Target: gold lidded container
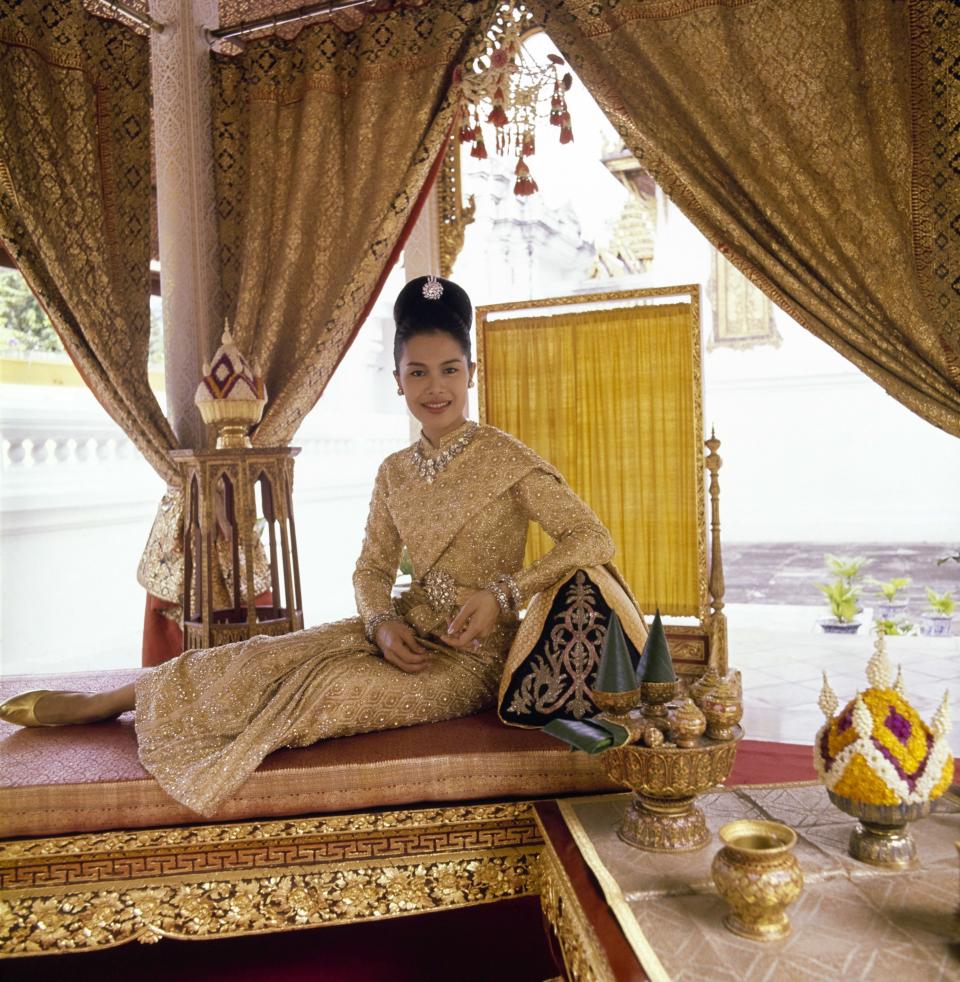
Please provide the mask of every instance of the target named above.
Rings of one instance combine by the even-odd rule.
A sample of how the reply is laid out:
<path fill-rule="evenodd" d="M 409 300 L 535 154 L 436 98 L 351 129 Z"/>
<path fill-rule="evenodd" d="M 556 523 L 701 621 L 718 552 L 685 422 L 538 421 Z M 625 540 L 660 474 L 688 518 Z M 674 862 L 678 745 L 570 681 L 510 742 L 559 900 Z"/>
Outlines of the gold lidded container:
<path fill-rule="evenodd" d="M 720 677 L 715 667 L 709 666 L 704 673 L 689 685 L 689 693 L 694 702 L 698 707 L 702 708 L 702 699 L 706 694 L 720 683 Z"/>
<path fill-rule="evenodd" d="M 683 748 L 691 748 L 695 746 L 706 728 L 706 718 L 704 714 L 695 704 L 691 698 L 685 696 L 669 714 L 669 731 L 677 746 Z"/>
<path fill-rule="evenodd" d="M 743 713 L 742 697 L 737 686 L 733 680 L 724 678 L 715 686 L 703 693 L 701 697 L 700 707 L 705 715 L 707 724 L 706 728 L 707 736 L 714 740 L 726 740 L 731 739 L 734 728 L 741 720 Z"/>
<path fill-rule="evenodd" d="M 796 833 L 789 827 L 778 822 L 748 819 L 730 822 L 720 828 L 719 836 L 724 845 L 713 859 L 712 876 L 719 894 L 732 908 L 724 919 L 724 924 L 733 933 L 753 940 L 774 941 L 787 937 L 792 930 L 785 909 L 800 896 L 804 883 L 802 871 L 792 851 L 797 841 Z"/>

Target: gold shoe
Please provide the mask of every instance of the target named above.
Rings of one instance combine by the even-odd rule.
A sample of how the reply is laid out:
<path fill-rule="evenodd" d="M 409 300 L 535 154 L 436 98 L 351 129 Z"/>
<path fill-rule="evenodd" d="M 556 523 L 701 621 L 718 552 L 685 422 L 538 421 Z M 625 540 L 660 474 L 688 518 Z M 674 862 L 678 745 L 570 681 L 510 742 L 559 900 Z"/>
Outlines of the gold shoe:
<path fill-rule="evenodd" d="M 40 722 L 36 717 L 35 712 L 36 703 L 45 695 L 52 694 L 52 690 L 33 690 L 15 696 L 0 704 L 0 720 L 20 726 L 27 727 L 55 726 L 61 724 Z"/>

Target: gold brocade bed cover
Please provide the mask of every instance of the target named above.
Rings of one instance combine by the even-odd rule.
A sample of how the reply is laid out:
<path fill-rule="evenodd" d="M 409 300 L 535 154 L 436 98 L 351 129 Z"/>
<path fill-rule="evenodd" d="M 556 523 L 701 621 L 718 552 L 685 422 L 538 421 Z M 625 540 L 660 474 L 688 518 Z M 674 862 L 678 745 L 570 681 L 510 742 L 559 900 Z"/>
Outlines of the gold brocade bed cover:
<path fill-rule="evenodd" d="M 430 483 L 416 472 L 412 447 L 388 456 L 377 473 L 364 541 L 353 579 L 360 616 L 279 637 L 262 636 L 212 649 L 189 651 L 140 677 L 136 685 L 136 728 L 141 762 L 168 794 L 199 813 L 209 815 L 244 782 L 268 753 L 285 746 L 305 746 L 322 739 L 447 719 L 476 712 L 493 703 L 507 652 L 517 627 L 516 617 L 503 615 L 494 633 L 475 651 L 457 651 L 437 639 L 468 594 L 504 574 L 514 575 L 524 606 L 532 595 L 580 568 L 609 562 L 614 548 L 607 530 L 550 465 L 514 438 L 492 427 L 466 423 L 433 446 L 421 438 L 420 449 L 425 456 L 435 456 L 466 434 L 474 434 L 463 450 Z M 364 622 L 392 608 L 391 591 L 404 544 L 414 567 L 414 585 L 395 605 L 433 655 L 430 666 L 418 674 L 407 674 L 384 661 L 365 635 Z M 522 569 L 528 522 L 538 521 L 557 545 L 533 565 Z M 428 575 L 442 574 L 455 585 L 443 601 L 430 600 L 421 584 Z"/>

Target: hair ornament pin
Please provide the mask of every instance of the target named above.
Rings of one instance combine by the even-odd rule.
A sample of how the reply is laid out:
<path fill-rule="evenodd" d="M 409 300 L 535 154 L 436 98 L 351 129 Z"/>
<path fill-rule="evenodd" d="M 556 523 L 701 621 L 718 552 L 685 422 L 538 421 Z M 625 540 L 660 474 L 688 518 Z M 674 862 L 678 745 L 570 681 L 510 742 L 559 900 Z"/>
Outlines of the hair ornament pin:
<path fill-rule="evenodd" d="M 439 281 L 435 275 L 429 275 L 426 282 L 422 288 L 422 294 L 424 298 L 431 300 L 439 300 L 444 291 L 443 285 Z"/>

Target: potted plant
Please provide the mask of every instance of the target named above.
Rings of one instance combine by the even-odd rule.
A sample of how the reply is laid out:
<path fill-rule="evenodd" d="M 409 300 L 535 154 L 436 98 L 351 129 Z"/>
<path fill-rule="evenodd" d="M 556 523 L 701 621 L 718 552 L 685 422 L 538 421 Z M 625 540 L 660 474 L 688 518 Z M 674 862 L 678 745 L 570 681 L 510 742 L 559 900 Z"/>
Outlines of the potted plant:
<path fill-rule="evenodd" d="M 881 634 L 887 636 L 906 636 L 912 634 L 915 626 L 903 618 L 881 618 L 874 621 L 874 629 L 877 634 Z"/>
<path fill-rule="evenodd" d="M 820 624 L 825 633 L 854 634 L 859 628 L 860 622 L 854 619 L 860 611 L 859 599 L 861 588 L 853 582 L 860 574 L 861 570 L 872 562 L 864 557 L 844 557 L 826 554 L 824 558 L 829 572 L 836 578 L 829 584 L 816 583 L 816 587 L 825 595 L 830 606 L 832 618 L 820 620 Z"/>
<path fill-rule="evenodd" d="M 952 632 L 952 625 L 955 602 L 951 591 L 939 594 L 928 586 L 926 592 L 928 603 L 928 609 L 922 613 L 921 633 L 926 636 L 937 637 L 943 637 L 950 636 Z"/>
<path fill-rule="evenodd" d="M 911 583 L 910 577 L 898 577 L 884 582 L 871 578 L 868 581 L 877 591 L 882 598 L 874 607 L 874 617 L 875 621 L 888 620 L 895 620 L 903 614 L 908 606 L 907 598 L 898 599 L 898 595 Z"/>
<path fill-rule="evenodd" d="M 849 585 L 840 578 L 828 584 L 817 584 L 818 589 L 822 591 L 826 597 L 830 607 L 832 618 L 820 620 L 824 633 L 845 634 L 855 634 L 859 628 L 861 622 L 854 619 L 861 609 L 858 602 L 860 591 L 858 587 Z"/>
<path fill-rule="evenodd" d="M 853 557 L 836 556 L 832 554 L 825 554 L 824 558 L 829 572 L 833 575 L 845 581 L 851 587 L 864 568 L 874 561 L 861 556 Z"/>

